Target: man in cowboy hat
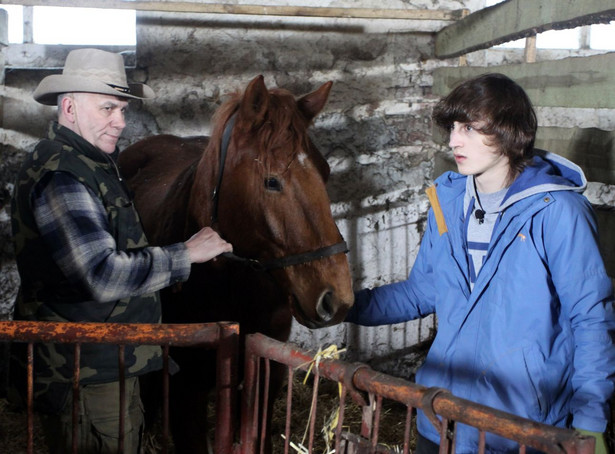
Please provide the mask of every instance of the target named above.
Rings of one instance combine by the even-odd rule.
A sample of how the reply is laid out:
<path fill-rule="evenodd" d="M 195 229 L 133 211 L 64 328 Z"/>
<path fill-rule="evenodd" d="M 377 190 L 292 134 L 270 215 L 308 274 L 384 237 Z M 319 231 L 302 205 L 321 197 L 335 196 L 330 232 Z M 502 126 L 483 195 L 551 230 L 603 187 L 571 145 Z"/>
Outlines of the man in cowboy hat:
<path fill-rule="evenodd" d="M 207 261 L 233 248 L 209 228 L 203 229 L 185 242 L 163 247 L 149 247 L 133 204 L 115 165 L 118 138 L 126 125 L 125 114 L 129 99 L 146 99 L 155 97 L 152 88 L 142 84 L 128 84 L 121 55 L 94 49 L 80 49 L 69 52 L 62 74 L 45 77 L 34 92 L 34 99 L 42 104 L 58 106 L 58 120 L 50 124 L 47 138 L 41 140 L 22 166 L 17 179 L 12 207 L 13 230 L 21 287 L 15 310 L 15 319 L 27 320 L 126 323 L 159 323 L 160 305 L 157 291 L 174 283 L 187 280 L 191 263 Z M 78 452 L 97 453 L 117 452 L 119 427 L 118 355 L 116 346 L 83 344 L 81 348 Z M 62 344 L 38 344 L 35 353 L 35 406 L 39 410 L 52 454 L 70 452 L 72 443 L 72 405 L 73 347 Z M 125 418 L 124 452 L 138 452 L 143 421 L 142 407 L 139 395 L 138 376 L 161 367 L 161 348 L 152 346 L 125 346 L 125 362 L 127 411 Z M 15 354 L 14 359 L 23 361 L 25 357 Z"/>

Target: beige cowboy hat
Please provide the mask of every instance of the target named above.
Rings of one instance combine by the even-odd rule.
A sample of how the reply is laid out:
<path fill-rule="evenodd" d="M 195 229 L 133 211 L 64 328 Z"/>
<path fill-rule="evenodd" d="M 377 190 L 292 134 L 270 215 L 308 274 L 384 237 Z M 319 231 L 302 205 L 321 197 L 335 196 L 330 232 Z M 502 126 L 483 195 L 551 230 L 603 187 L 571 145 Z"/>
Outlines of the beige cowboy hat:
<path fill-rule="evenodd" d="M 128 84 L 125 70 L 123 57 L 119 54 L 104 51 L 97 49 L 78 49 L 70 52 L 67 56 L 62 74 L 51 75 L 44 78 L 39 84 L 33 94 L 34 99 L 38 102 L 45 105 L 56 105 L 58 94 L 73 92 L 83 92 L 105 94 L 126 98 L 145 99 L 155 97 L 154 91 L 148 86 L 144 84 Z"/>

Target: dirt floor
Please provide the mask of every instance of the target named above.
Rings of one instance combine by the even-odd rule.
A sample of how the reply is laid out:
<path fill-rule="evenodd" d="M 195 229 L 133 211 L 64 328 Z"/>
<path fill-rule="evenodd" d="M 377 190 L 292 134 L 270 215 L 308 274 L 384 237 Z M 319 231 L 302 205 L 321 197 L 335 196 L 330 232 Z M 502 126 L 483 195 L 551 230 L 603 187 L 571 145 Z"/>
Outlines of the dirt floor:
<path fill-rule="evenodd" d="M 22 410 L 14 407 L 8 403 L 6 399 L 0 399 L 0 452 L 5 453 L 17 454 L 26 453 L 27 449 L 27 432 L 26 415 Z M 46 454 L 43 436 L 37 418 L 35 418 L 34 431 L 34 454 Z"/>
<path fill-rule="evenodd" d="M 307 383 L 303 384 L 304 374 L 297 373 L 293 381 L 293 397 L 291 423 L 291 440 L 297 447 L 289 449 L 291 454 L 308 452 L 301 449 L 308 447 L 307 431 L 312 397 L 313 381 L 308 377 Z M 4 399 L 0 399 L 0 453 L 18 454 L 26 452 L 26 414 L 21 410 L 13 407 Z M 328 448 L 325 434 L 330 418 L 339 408 L 338 384 L 322 379 L 319 386 L 319 393 L 315 423 L 315 434 L 312 454 L 329 454 L 333 448 L 332 443 Z M 385 446 L 392 452 L 401 452 L 406 410 L 403 405 L 384 401 L 380 424 L 379 443 Z M 284 454 L 284 435 L 286 415 L 286 385 L 274 407 L 272 427 L 273 440 L 273 454 Z M 348 399 L 344 413 L 344 431 L 359 436 L 361 425 L 361 408 Z M 153 454 L 161 452 L 159 434 L 149 433 L 145 435 L 146 454 Z M 45 454 L 44 439 L 37 420 L 35 417 L 34 432 L 34 454 Z M 173 454 L 173 447 L 169 446 L 169 454 Z"/>
<path fill-rule="evenodd" d="M 339 390 L 337 383 L 321 379 L 319 386 L 319 390 L 315 423 L 313 454 L 328 454 L 332 452 L 334 442 L 328 440 L 327 433 L 335 431 L 335 425 L 331 425 L 332 418 L 340 408 Z M 308 379 L 307 383 L 303 384 L 304 374 L 297 374 L 293 381 L 293 398 L 291 416 L 291 441 L 297 446 L 291 453 L 305 453 L 301 448 L 308 448 L 308 439 L 307 434 L 310 415 L 313 386 L 313 380 Z M 395 402 L 384 400 L 381 415 L 378 442 L 382 449 L 391 452 L 402 452 L 406 412 L 406 406 Z M 281 398 L 277 400 L 274 409 L 272 428 L 274 449 L 274 454 L 280 454 L 284 452 L 284 429 L 286 409 L 286 387 L 284 387 Z M 362 408 L 356 404 L 348 396 L 344 412 L 343 432 L 349 433 L 355 436 L 359 436 L 361 432 Z M 411 435 L 411 448 L 414 443 L 413 436 Z"/>

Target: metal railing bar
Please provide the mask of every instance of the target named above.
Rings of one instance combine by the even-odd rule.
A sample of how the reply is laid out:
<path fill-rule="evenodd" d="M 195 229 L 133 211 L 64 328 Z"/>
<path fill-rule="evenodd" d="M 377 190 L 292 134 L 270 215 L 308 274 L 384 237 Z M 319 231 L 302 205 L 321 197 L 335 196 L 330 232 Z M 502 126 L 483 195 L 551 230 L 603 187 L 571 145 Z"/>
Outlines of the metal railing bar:
<path fill-rule="evenodd" d="M 30 321 L 0 321 L 0 341 L 15 341 L 39 343 L 82 343 L 160 345 L 167 344 L 173 346 L 192 346 L 197 345 L 212 348 L 217 347 L 220 331 L 226 326 L 231 326 L 235 324 L 223 322 L 196 324 L 141 324 L 54 322 Z M 166 340 L 161 343 L 161 337 Z"/>

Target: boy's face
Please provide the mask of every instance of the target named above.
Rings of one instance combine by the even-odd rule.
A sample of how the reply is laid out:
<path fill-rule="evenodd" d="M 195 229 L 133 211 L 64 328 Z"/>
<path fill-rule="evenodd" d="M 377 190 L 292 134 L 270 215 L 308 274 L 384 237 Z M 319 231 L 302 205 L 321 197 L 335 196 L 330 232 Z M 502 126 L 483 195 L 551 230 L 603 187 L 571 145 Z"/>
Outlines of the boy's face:
<path fill-rule="evenodd" d="M 486 193 L 495 192 L 505 187 L 509 170 L 509 159 L 500 152 L 496 146 L 491 144 L 490 137 L 478 131 L 483 125 L 479 123 L 466 123 L 454 122 L 450 132 L 449 145 L 452 149 L 459 173 L 466 175 L 473 175 L 479 192 Z"/>

